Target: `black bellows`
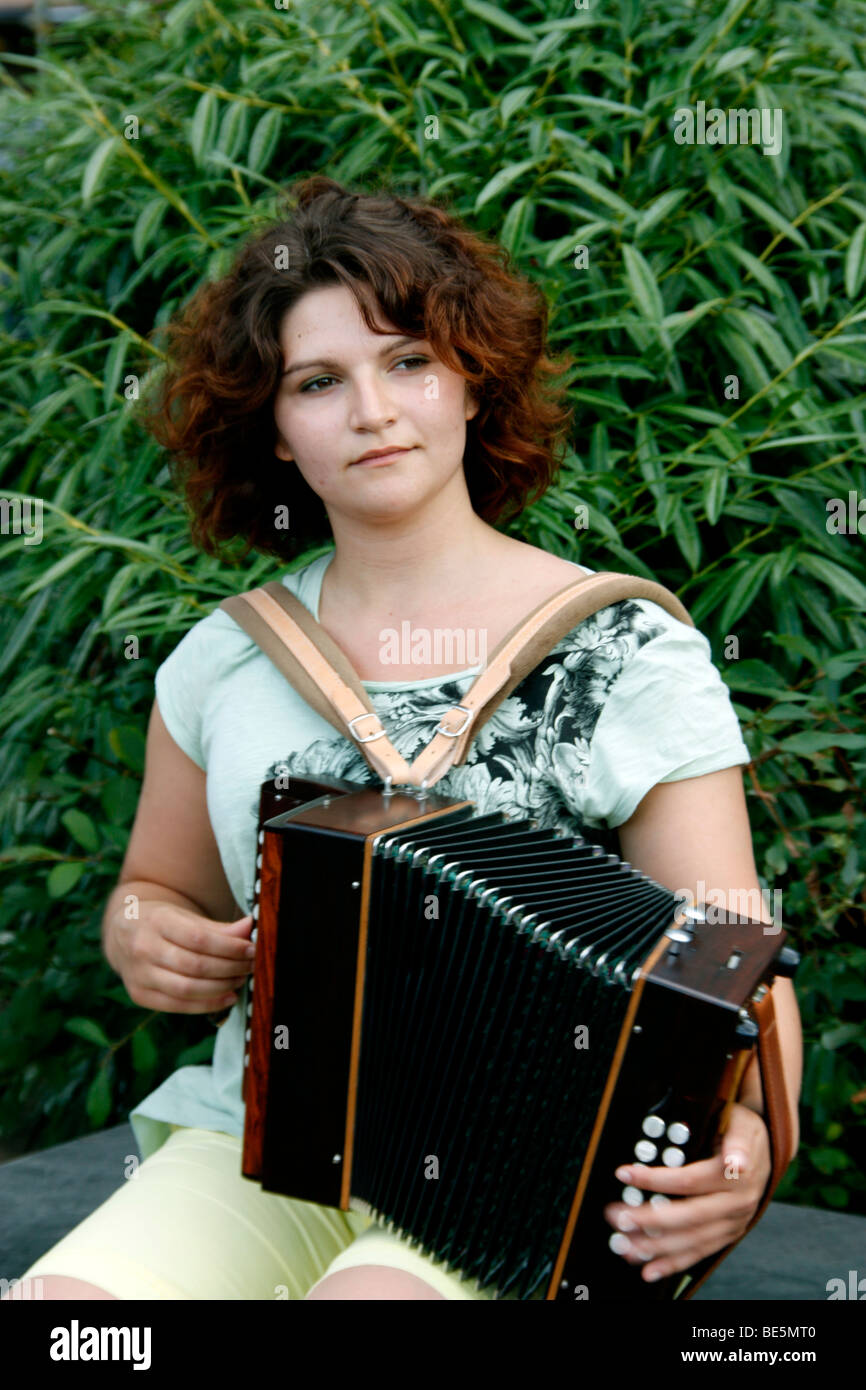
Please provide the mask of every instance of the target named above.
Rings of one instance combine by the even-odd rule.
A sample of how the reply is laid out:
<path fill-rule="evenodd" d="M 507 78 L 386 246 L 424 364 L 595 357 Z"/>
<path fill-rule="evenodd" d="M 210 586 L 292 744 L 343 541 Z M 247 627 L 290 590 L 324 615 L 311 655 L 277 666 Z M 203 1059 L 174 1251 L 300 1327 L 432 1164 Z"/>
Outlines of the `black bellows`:
<path fill-rule="evenodd" d="M 455 810 L 441 821 L 379 836 L 373 850 L 353 1165 L 352 1193 L 426 1252 L 509 1298 L 540 1297 L 551 1275 L 629 1000 L 633 974 L 675 917 L 676 896 L 595 845 L 497 813 L 473 817 Z"/>

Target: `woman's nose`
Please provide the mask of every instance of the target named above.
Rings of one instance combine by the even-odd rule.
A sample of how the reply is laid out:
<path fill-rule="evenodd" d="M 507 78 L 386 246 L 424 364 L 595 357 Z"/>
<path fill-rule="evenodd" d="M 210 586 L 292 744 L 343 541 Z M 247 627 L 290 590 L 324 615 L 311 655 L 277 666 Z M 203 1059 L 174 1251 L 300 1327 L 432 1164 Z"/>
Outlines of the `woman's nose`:
<path fill-rule="evenodd" d="M 351 393 L 351 405 L 350 409 L 351 423 L 356 426 L 379 430 L 384 425 L 393 421 L 395 417 L 395 407 L 386 383 L 376 379 L 369 379 L 355 383 Z"/>

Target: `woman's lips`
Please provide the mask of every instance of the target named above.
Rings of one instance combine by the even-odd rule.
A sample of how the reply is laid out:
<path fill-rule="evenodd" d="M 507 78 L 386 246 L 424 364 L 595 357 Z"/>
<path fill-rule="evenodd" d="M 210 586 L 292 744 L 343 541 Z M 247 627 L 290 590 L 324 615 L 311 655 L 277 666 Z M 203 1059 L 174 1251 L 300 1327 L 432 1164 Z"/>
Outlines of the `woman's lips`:
<path fill-rule="evenodd" d="M 357 467 L 372 465 L 375 466 L 386 464 L 410 451 L 409 449 L 403 449 L 384 454 L 375 455 L 359 461 L 350 466 Z"/>

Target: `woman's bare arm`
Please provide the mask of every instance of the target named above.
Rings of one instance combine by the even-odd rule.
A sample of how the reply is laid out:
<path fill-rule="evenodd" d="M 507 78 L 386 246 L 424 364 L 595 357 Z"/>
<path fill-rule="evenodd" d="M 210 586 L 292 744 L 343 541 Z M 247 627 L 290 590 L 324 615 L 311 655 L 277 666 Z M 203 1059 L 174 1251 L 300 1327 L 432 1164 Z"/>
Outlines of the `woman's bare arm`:
<path fill-rule="evenodd" d="M 247 952 L 251 920 L 241 916 L 224 872 L 206 807 L 206 775 L 176 744 L 165 727 L 155 700 L 148 728 L 144 779 L 131 835 L 118 882 L 104 908 L 102 927 L 103 950 L 109 962 L 122 978 L 132 999 L 143 1006 L 177 1012 L 204 1012 L 221 1006 L 226 996 L 244 982 L 252 966 Z"/>

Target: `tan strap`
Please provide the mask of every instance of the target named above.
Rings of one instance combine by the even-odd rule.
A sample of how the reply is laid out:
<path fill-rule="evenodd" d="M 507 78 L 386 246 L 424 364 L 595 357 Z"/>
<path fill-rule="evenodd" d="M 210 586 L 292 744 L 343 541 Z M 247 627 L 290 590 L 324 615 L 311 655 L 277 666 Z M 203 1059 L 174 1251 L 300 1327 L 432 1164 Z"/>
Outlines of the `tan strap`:
<path fill-rule="evenodd" d="M 391 744 L 352 665 L 301 601 L 278 580 L 222 601 L 221 606 L 253 638 L 308 703 L 341 732 L 356 740 L 371 768 L 387 783 L 432 787 L 453 764 L 463 764 L 474 736 L 505 698 L 566 634 L 588 617 L 615 602 L 633 598 L 652 600 L 684 624 L 695 626 L 685 608 L 671 592 L 655 582 L 623 574 L 604 572 L 584 577 L 540 603 L 503 638 L 461 702 L 443 715 L 432 740 L 410 767 Z"/>
<path fill-rule="evenodd" d="M 759 1029 L 757 1050 L 764 1104 L 763 1118 L 769 1134 L 771 1162 L 771 1171 L 759 1204 L 743 1234 L 716 1254 L 697 1280 L 688 1289 L 684 1297 L 691 1298 L 720 1263 L 753 1228 L 763 1215 L 793 1156 L 793 1136 L 791 1114 L 788 1103 L 782 1055 L 771 988 L 767 988 L 765 994 L 753 1005 Z"/>

